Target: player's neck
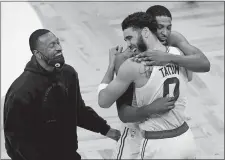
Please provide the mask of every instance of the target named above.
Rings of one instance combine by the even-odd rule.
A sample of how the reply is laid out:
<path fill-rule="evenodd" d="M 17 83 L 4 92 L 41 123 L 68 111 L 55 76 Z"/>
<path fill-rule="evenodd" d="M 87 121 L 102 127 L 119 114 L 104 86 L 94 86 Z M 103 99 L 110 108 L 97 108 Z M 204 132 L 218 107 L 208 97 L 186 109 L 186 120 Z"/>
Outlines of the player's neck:
<path fill-rule="evenodd" d="M 157 50 L 166 51 L 166 47 L 162 44 L 161 43 L 156 36 L 153 36 L 151 40 L 151 43 L 148 43 L 151 45 L 148 46 L 148 50 Z"/>

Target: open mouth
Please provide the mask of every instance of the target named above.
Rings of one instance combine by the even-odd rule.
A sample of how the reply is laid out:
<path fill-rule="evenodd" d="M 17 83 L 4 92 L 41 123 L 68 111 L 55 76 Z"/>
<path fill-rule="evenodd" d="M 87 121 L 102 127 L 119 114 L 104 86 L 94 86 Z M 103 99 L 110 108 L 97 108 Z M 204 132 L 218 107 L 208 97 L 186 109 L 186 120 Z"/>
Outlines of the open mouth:
<path fill-rule="evenodd" d="M 55 57 L 62 55 L 62 52 L 58 52 L 60 53 L 55 54 Z"/>
<path fill-rule="evenodd" d="M 162 41 L 166 41 L 168 39 L 166 38 L 162 38 L 158 39 L 162 42 Z"/>

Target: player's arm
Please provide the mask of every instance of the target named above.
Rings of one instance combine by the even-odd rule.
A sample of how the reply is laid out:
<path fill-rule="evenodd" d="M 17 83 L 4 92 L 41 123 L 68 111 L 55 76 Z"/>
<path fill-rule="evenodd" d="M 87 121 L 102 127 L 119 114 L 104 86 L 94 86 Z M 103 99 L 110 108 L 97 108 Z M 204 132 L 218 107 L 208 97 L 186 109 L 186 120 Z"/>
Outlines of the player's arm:
<path fill-rule="evenodd" d="M 125 60 L 126 62 L 126 57 L 125 59 L 123 54 L 118 54 L 115 58 L 115 65 L 114 70 L 117 75 L 120 67 L 124 62 Z"/>
<path fill-rule="evenodd" d="M 146 120 L 152 113 L 152 111 L 145 106 L 141 107 L 133 107 L 132 105 L 134 90 L 134 85 L 135 84 L 131 83 L 128 88 L 124 93 L 123 95 L 118 98 L 116 102 L 117 106 L 118 114 L 119 117 L 122 122 L 127 123 L 138 122 Z"/>
<path fill-rule="evenodd" d="M 151 111 L 147 110 L 145 107 L 139 107 L 141 108 L 135 107 L 132 106 L 132 105 L 134 90 L 134 85 L 135 84 L 131 83 L 126 91 L 117 99 L 116 104 L 118 112 L 118 115 L 121 121 L 125 123 L 132 122 L 136 122 L 143 121 L 148 118 Z M 124 61 L 125 57 L 124 59 L 123 55 L 118 55 L 116 58 L 115 68 L 115 72 L 117 73 L 119 69 L 119 68 Z"/>
<path fill-rule="evenodd" d="M 149 118 L 153 114 L 162 114 L 167 112 L 171 109 L 175 107 L 174 106 L 175 101 L 171 98 L 167 97 L 163 98 L 159 98 L 152 102 L 151 104 L 140 107 L 138 107 L 132 106 L 132 102 L 134 85 L 131 84 L 127 90 L 117 101 L 117 103 L 118 115 L 121 121 L 125 123 L 129 123 L 142 122 Z"/>
<path fill-rule="evenodd" d="M 136 122 L 146 120 L 144 119 L 148 118 L 148 112 L 141 110 L 144 112 L 139 111 L 140 109 L 141 108 L 133 107 L 132 105 L 134 90 L 134 83 L 131 83 L 126 91 L 117 99 L 116 103 L 118 114 L 119 117 L 121 121 L 125 123 L 130 122 Z M 116 57 L 115 66 L 115 72 L 117 73 L 119 69 L 119 68 L 126 58 L 121 54 Z"/>
<path fill-rule="evenodd" d="M 118 74 L 116 78 L 108 84 L 106 88 L 103 89 L 99 92 L 98 99 L 99 106 L 103 108 L 108 108 L 124 93 L 132 82 L 133 82 L 135 75 L 132 68 L 135 68 L 130 64 L 133 63 L 129 60 L 126 60 L 121 66 L 118 72 Z M 109 72 L 108 71 L 104 77 L 105 78 Z M 105 83 L 104 78 L 102 82 L 103 83 Z"/>
<path fill-rule="evenodd" d="M 184 74 L 185 75 L 186 75 L 188 81 L 191 81 L 193 78 L 193 72 L 183 67 L 182 66 L 182 71 Z M 183 57 L 184 55 L 184 53 L 182 51 L 180 52 Z"/>
<path fill-rule="evenodd" d="M 125 104 L 121 106 L 120 111 L 121 112 L 118 112 L 119 117 L 122 122 L 125 123 L 131 123 L 140 122 L 144 121 L 149 118 L 151 114 L 153 114 L 149 109 L 149 107 L 145 106 L 141 107 L 137 107 L 129 106 Z"/>
<path fill-rule="evenodd" d="M 118 99 L 117 103 L 118 115 L 120 119 L 123 123 L 132 123 L 137 122 L 144 121 L 148 118 L 149 118 L 152 113 L 153 115 L 153 113 L 150 108 L 146 106 L 140 107 L 135 107 L 130 104 L 125 103 L 121 103 L 121 101 L 129 101 L 130 98 L 132 98 L 132 95 L 130 96 L 125 99 L 123 99 L 124 97 L 127 93 L 125 91 L 124 96 L 122 96 Z M 128 89 L 129 91 L 129 88 Z M 129 93 L 128 94 L 129 96 Z"/>
<path fill-rule="evenodd" d="M 174 63 L 191 71 L 196 72 L 208 72 L 210 69 L 210 63 L 208 59 L 203 53 L 201 50 L 189 44 L 185 37 L 181 34 L 173 31 L 170 36 L 169 41 L 170 45 L 171 45 L 178 48 L 183 52 L 185 56 L 173 55 L 172 54 L 170 60 L 173 64 Z"/>

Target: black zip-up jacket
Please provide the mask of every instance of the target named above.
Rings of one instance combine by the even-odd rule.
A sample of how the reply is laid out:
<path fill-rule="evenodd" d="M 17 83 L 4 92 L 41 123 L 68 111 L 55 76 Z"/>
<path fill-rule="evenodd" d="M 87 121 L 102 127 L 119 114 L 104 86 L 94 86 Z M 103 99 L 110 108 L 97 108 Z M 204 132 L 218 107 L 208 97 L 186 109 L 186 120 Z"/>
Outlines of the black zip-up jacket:
<path fill-rule="evenodd" d="M 75 160 L 80 159 L 80 155 L 77 152 L 78 145 L 77 136 L 77 126 L 99 133 L 106 135 L 110 128 L 106 121 L 101 118 L 92 108 L 86 106 L 81 96 L 78 75 L 76 71 L 70 66 L 65 64 L 60 71 L 50 73 L 44 70 L 37 62 L 33 55 L 31 59 L 26 66 L 24 71 L 13 83 L 6 94 L 4 108 L 4 122 L 5 144 L 8 155 L 14 160 Z"/>

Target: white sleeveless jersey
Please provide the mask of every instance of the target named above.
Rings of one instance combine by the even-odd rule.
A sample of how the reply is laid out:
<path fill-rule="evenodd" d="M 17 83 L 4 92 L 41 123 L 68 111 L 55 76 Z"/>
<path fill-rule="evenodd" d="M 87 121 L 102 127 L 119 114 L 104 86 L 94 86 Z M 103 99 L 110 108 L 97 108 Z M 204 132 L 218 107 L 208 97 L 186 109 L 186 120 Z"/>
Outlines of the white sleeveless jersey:
<path fill-rule="evenodd" d="M 186 83 L 188 82 L 186 73 L 184 68 L 173 64 L 169 64 L 165 66 L 154 66 L 150 77 L 147 83 L 143 87 L 139 88 L 135 88 L 135 90 L 137 105 L 139 107 L 150 104 L 151 103 L 158 98 L 167 96 L 171 97 L 175 97 L 178 99 L 175 103 L 175 107 L 168 112 L 163 114 L 156 114 L 152 115 L 149 119 L 144 122 L 140 122 L 139 126 L 141 130 L 152 131 L 170 130 L 179 127 L 184 121 L 184 110 L 186 106 Z M 169 47 L 169 53 L 179 55 L 181 54 L 181 51 L 174 47 Z"/>

